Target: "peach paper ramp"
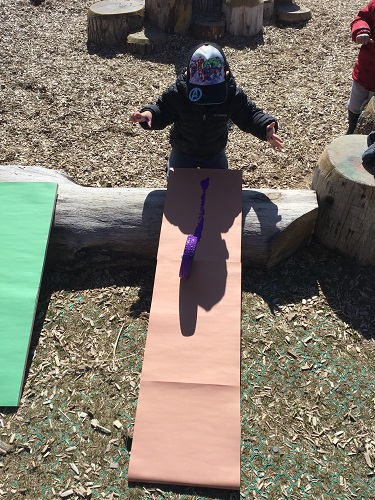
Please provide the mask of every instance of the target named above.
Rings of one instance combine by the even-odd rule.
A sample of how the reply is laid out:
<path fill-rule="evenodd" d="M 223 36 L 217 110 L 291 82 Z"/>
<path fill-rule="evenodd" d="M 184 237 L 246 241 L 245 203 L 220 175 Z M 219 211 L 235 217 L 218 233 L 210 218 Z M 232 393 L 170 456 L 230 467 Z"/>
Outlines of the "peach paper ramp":
<path fill-rule="evenodd" d="M 240 331 L 241 297 L 242 176 L 240 171 L 201 169 L 181 169 L 170 173 L 161 230 L 153 294 L 136 417 L 128 477 L 128 481 L 176 484 L 217 488 L 240 489 Z M 198 241 L 190 276 L 186 279 L 179 279 L 181 258 L 188 234 L 198 236 Z"/>

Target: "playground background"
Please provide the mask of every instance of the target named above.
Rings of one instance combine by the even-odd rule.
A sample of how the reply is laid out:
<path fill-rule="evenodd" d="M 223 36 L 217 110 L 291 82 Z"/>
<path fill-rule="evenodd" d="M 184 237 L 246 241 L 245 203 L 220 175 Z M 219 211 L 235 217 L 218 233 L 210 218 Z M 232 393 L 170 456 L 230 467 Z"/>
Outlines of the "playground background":
<path fill-rule="evenodd" d="M 135 413 L 152 290 L 153 269 L 107 269 L 103 266 L 74 272 L 63 268 L 47 266 L 42 285 L 23 396 L 19 409 L 0 408 L 0 442 L 11 444 L 12 450 L 0 457 L 0 498 L 68 498 L 175 499 L 236 498 L 281 499 L 375 499 L 375 405 L 374 376 L 375 356 L 374 271 L 324 249 L 315 242 L 271 271 L 243 269 L 242 346 L 242 470 L 241 493 L 156 485 L 127 488 L 128 440 Z M 1 164 L 38 165 L 65 172 L 78 184 L 101 187 L 165 187 L 165 166 L 169 151 L 168 130 L 147 133 L 127 121 L 130 112 L 156 99 L 175 78 L 196 39 L 169 35 L 167 50 L 161 54 L 139 56 L 121 53 L 90 53 L 86 46 L 86 14 L 89 3 L 76 0 L 46 0 L 37 6 L 28 0 L 0 0 L 0 72 Z M 237 82 L 259 106 L 278 117 L 287 148 L 281 154 L 235 128 L 231 133 L 227 151 L 232 168 L 243 170 L 243 187 L 262 188 L 309 189 L 314 168 L 324 147 L 346 130 L 346 104 L 349 94 L 352 68 L 358 49 L 350 40 L 349 22 L 366 2 L 357 0 L 301 0 L 299 4 L 310 8 L 314 18 L 305 26 L 288 27 L 267 23 L 261 36 L 250 39 L 226 37 L 221 41 Z"/>

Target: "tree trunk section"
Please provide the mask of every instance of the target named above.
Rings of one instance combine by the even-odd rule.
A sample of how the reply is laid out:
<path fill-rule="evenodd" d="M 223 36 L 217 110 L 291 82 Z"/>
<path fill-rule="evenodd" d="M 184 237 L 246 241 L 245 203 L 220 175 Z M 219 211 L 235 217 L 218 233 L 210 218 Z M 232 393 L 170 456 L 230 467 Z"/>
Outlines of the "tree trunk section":
<path fill-rule="evenodd" d="M 51 261 L 81 267 L 94 264 L 103 266 L 118 265 L 136 266 L 155 263 L 165 199 L 166 189 L 130 188 L 99 188 L 79 186 L 63 174 L 53 170 L 41 167 L 8 165 L 0 167 L 0 182 L 58 182 L 58 193 L 53 226 L 51 232 L 47 257 Z M 244 264 L 255 267 L 270 268 L 286 259 L 302 247 L 310 242 L 317 216 L 318 207 L 315 192 L 311 190 L 242 190 L 243 212 L 242 260 Z"/>
<path fill-rule="evenodd" d="M 221 38 L 225 35 L 225 29 L 226 25 L 222 10 L 222 0 L 193 0 L 192 18 L 191 25 L 191 32 L 193 37 L 200 40 L 206 40 L 215 41 Z"/>
<path fill-rule="evenodd" d="M 316 190 L 319 206 L 319 212 L 315 232 L 316 237 L 327 247 L 357 260 L 360 264 L 375 265 L 375 180 L 373 174 L 365 169 L 362 163 L 362 154 L 367 148 L 367 137 L 363 135 L 346 135 L 337 138 L 325 149 L 320 158 L 313 177 L 312 187 Z"/>
<path fill-rule="evenodd" d="M 193 5 L 192 12 L 193 18 L 204 18 L 221 19 L 222 15 L 222 0 L 193 0 Z"/>
<path fill-rule="evenodd" d="M 192 0 L 145 0 L 145 15 L 148 22 L 153 26 L 167 33 L 184 34 L 189 30 L 192 17 Z"/>
<path fill-rule="evenodd" d="M 128 34 L 140 30 L 143 26 L 145 9 L 144 8 L 144 0 L 103 0 L 92 5 L 89 9 L 87 15 L 87 40 L 88 46 L 92 46 L 98 48 L 106 47 L 113 48 L 121 46 L 125 44 Z"/>
<path fill-rule="evenodd" d="M 223 11 L 226 21 L 226 31 L 232 35 L 237 36 L 254 36 L 260 33 L 263 28 L 263 11 L 264 7 L 263 0 L 223 0 Z"/>
<path fill-rule="evenodd" d="M 263 15 L 263 21 L 265 21 L 267 22 L 271 20 L 274 14 L 274 0 L 264 0 Z"/>
<path fill-rule="evenodd" d="M 282 2 L 278 2 L 275 6 L 275 11 L 277 20 L 281 23 L 291 25 L 300 23 L 304 23 L 308 21 L 312 18 L 311 9 L 297 5 L 291 1 L 283 0 Z"/>
<path fill-rule="evenodd" d="M 166 45 L 166 34 L 152 27 L 146 27 L 145 25 L 144 29 L 138 32 L 129 34 L 127 38 L 126 48 L 126 52 L 143 55 L 148 55 L 154 53 L 162 52 Z"/>
<path fill-rule="evenodd" d="M 191 28 L 191 32 L 193 37 L 199 40 L 205 40 L 214 41 L 218 40 L 224 36 L 225 32 L 225 20 L 221 19 L 200 18 L 192 19 Z"/>
<path fill-rule="evenodd" d="M 371 131 L 375 130 L 375 99 L 373 96 L 365 107 L 360 115 L 355 131 L 356 134 L 363 134 L 368 135 Z"/>

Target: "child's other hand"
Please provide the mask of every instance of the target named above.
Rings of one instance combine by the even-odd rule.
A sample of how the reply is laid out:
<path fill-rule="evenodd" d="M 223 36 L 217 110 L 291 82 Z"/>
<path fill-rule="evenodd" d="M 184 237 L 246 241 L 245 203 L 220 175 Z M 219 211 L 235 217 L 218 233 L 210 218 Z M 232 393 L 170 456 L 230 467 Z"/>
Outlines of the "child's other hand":
<path fill-rule="evenodd" d="M 374 41 L 372 40 L 368 34 L 359 34 L 361 35 L 357 35 L 356 39 L 356 43 L 359 44 L 365 45 L 368 43 L 374 43 Z"/>
<path fill-rule="evenodd" d="M 148 127 L 151 128 L 152 117 L 152 113 L 149 111 L 145 111 L 141 113 L 139 112 L 132 113 L 130 116 L 130 120 L 134 123 L 141 122 L 146 122 L 148 123 Z"/>
<path fill-rule="evenodd" d="M 272 148 L 276 150 L 281 151 L 284 149 L 284 144 L 282 138 L 275 134 L 275 122 L 273 122 L 267 126 L 266 132 L 267 142 L 269 142 Z"/>

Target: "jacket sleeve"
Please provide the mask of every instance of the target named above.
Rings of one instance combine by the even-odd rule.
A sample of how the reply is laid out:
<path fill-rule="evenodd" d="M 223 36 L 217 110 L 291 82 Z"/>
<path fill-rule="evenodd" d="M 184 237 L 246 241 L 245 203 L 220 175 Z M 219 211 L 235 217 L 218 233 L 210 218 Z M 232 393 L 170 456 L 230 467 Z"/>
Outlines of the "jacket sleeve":
<path fill-rule="evenodd" d="M 257 107 L 255 103 L 248 98 L 241 88 L 237 88 L 235 98 L 235 109 L 231 119 L 242 130 L 249 133 L 262 140 L 267 140 L 266 127 L 273 122 L 275 122 L 275 132 L 278 128 L 278 124 L 276 119 L 270 115 L 266 113 L 261 109 Z"/>
<path fill-rule="evenodd" d="M 151 130 L 159 130 L 163 129 L 177 120 L 179 116 L 174 105 L 175 97 L 177 94 L 177 89 L 175 84 L 167 89 L 158 99 L 155 104 L 150 104 L 143 107 L 140 111 L 142 112 L 147 110 L 151 112 L 152 114 Z M 146 130 L 150 130 L 147 123 L 141 121 L 140 125 Z"/>
<path fill-rule="evenodd" d="M 351 26 L 352 40 L 355 41 L 357 36 L 361 34 L 367 34 L 371 36 L 372 27 L 374 23 L 375 17 L 375 0 L 372 0 L 367 6 L 360 10 L 358 14 L 352 22 L 350 26 Z"/>

